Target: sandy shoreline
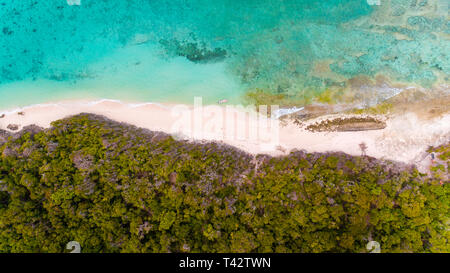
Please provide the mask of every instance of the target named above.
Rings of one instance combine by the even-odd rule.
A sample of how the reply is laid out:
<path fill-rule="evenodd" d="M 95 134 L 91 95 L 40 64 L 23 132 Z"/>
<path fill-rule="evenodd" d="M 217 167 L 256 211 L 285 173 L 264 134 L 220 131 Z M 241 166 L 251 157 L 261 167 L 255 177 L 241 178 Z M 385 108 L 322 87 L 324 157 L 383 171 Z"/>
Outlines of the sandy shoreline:
<path fill-rule="evenodd" d="M 339 151 L 354 155 L 361 155 L 359 144 L 363 142 L 368 146 L 366 154 L 377 158 L 393 160 L 410 164 L 415 164 L 423 168 L 429 164 L 425 151 L 428 146 L 441 144 L 450 141 L 450 113 L 427 120 L 419 119 L 415 113 L 406 113 L 386 119 L 386 128 L 381 130 L 346 132 L 310 132 L 291 122 L 284 124 L 279 124 L 276 119 L 259 118 L 253 113 L 248 113 L 238 107 L 224 106 L 205 106 L 199 109 L 192 106 L 150 103 L 127 103 L 111 100 L 100 100 L 96 101 L 65 101 L 57 103 L 36 105 L 10 111 L 0 111 L 5 114 L 0 120 L 0 129 L 6 129 L 9 124 L 19 125 L 19 130 L 23 127 L 32 124 L 48 128 L 53 121 L 84 112 L 103 115 L 111 119 L 155 131 L 161 131 L 173 134 L 180 137 L 202 140 L 222 141 L 253 154 L 264 153 L 272 155 L 288 154 L 291 149 L 303 149 L 309 152 L 318 152 Z M 332 116 L 323 116 L 318 119 L 330 118 Z"/>

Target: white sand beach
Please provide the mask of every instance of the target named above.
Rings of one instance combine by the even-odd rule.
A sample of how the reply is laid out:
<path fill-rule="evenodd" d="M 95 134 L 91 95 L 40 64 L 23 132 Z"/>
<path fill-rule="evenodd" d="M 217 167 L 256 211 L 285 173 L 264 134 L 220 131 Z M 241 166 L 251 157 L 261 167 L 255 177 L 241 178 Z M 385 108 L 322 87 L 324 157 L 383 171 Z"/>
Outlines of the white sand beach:
<path fill-rule="evenodd" d="M 140 127 L 155 131 L 161 131 L 173 134 L 178 137 L 190 138 L 197 140 L 205 140 L 222 141 L 253 154 L 264 153 L 272 155 L 288 154 L 292 149 L 303 149 L 309 152 L 318 152 L 339 151 L 354 155 L 361 155 L 360 143 L 364 142 L 367 146 L 366 154 L 377 158 L 393 160 L 410 164 L 416 164 L 420 169 L 430 164 L 425 152 L 428 146 L 441 144 L 450 141 L 450 114 L 441 115 L 434 118 L 425 120 L 419 118 L 412 112 L 394 116 L 386 119 L 386 128 L 379 130 L 343 132 L 311 132 L 291 122 L 283 125 L 274 119 L 270 121 L 266 118 L 259 118 L 260 123 L 256 123 L 257 115 L 250 115 L 238 107 L 224 106 L 203 106 L 200 111 L 192 106 L 149 103 L 136 104 L 110 100 L 100 100 L 98 101 L 65 101 L 56 103 L 36 105 L 8 111 L 0 112 L 5 114 L 0 120 L 0 129 L 8 130 L 7 126 L 11 124 L 19 125 L 19 130 L 25 126 L 33 124 L 46 128 L 50 127 L 53 121 L 84 112 L 98 114 L 120 122 L 125 122 Z M 258 133 L 256 126 L 263 124 Z M 323 116 L 318 119 L 325 119 L 333 116 Z M 270 129 L 266 130 L 264 124 L 269 124 Z"/>

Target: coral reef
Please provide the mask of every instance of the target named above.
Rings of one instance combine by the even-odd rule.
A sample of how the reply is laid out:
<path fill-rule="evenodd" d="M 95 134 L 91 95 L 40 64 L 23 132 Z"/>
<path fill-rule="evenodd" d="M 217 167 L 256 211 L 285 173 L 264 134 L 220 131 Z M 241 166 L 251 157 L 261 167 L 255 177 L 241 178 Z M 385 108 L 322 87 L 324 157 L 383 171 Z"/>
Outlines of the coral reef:
<path fill-rule="evenodd" d="M 260 88 L 272 94 L 282 94 L 294 103 L 302 96 L 306 102 L 329 89 L 354 92 L 354 98 L 367 97 L 367 102 L 372 106 L 398 93 L 395 83 L 405 83 L 430 88 L 438 84 L 447 83 L 450 72 L 448 35 L 450 27 L 442 1 L 385 0 L 380 6 L 369 6 L 366 0 L 324 1 L 292 0 L 279 2 L 263 1 L 254 4 L 240 1 L 232 1 L 230 6 L 215 2 L 201 3 L 196 1 L 189 3 L 179 0 L 120 2 L 100 1 L 88 2 L 81 5 L 68 5 L 62 1 L 58 4 L 51 1 L 25 1 L 3 2 L 0 14 L 3 24 L 0 34 L 2 38 L 0 54 L 0 84 L 29 79 L 33 80 L 46 79 L 54 81 L 92 83 L 104 69 L 101 65 L 95 66 L 99 61 L 125 50 L 124 55 L 131 54 L 126 49 L 130 47 L 139 47 L 146 51 L 149 45 L 158 47 L 172 57 L 182 56 L 195 63 L 209 64 L 221 61 L 226 63 L 226 73 L 241 83 L 243 88 L 253 90 Z M 145 63 L 145 56 L 153 53 L 148 49 L 148 54 L 140 55 L 134 51 L 128 58 L 137 60 L 108 64 L 112 71 L 120 70 L 124 73 L 135 68 L 135 63 Z M 384 75 L 389 81 L 382 85 L 371 82 L 378 75 Z M 356 88 L 352 83 L 352 79 L 366 77 L 368 81 Z"/>

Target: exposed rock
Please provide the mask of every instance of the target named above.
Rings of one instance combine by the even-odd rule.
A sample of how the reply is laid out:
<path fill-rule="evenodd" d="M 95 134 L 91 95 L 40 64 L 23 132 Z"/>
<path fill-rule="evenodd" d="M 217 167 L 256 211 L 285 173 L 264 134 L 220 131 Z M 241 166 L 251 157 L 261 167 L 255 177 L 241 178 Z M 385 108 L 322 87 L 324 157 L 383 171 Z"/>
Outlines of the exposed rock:
<path fill-rule="evenodd" d="M 305 106 L 304 110 L 309 114 L 314 115 L 319 115 L 330 114 L 334 112 L 333 106 L 332 105 L 324 104 L 311 104 L 306 106 Z"/>
<path fill-rule="evenodd" d="M 349 118 L 337 118 L 329 120 L 325 120 L 308 125 L 306 129 L 313 132 L 335 131 L 339 132 L 356 131 L 378 130 L 386 128 L 386 123 L 382 121 L 376 119 L 372 117 L 351 117 Z"/>
<path fill-rule="evenodd" d="M 19 129 L 19 125 L 15 124 L 9 124 L 7 127 L 7 129 L 14 131 L 17 131 Z"/>
<path fill-rule="evenodd" d="M 43 128 L 33 124 L 31 125 L 29 125 L 22 128 L 21 132 L 24 133 L 30 133 L 31 136 L 33 136 L 38 133 L 44 130 Z"/>
<path fill-rule="evenodd" d="M 285 153 L 286 151 L 286 150 L 283 146 L 279 145 L 277 147 L 276 145 L 276 150 L 281 151 L 279 152 Z"/>
<path fill-rule="evenodd" d="M 340 132 L 353 131 L 359 131 L 378 130 L 385 129 L 386 125 L 384 122 L 372 121 L 368 121 L 370 122 L 364 122 L 350 123 L 344 124 L 337 126 L 336 131 Z"/>

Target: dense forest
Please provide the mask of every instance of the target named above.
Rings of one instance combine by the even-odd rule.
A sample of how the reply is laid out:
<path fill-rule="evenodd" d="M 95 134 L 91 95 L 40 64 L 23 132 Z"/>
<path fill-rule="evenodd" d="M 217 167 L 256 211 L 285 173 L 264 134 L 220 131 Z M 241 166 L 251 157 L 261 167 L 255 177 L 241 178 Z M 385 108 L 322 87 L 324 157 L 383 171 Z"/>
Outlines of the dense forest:
<path fill-rule="evenodd" d="M 65 245 L 71 241 L 79 242 L 83 252 L 367 252 L 366 245 L 371 240 L 379 242 L 382 252 L 449 252 L 450 185 L 448 178 L 450 159 L 450 144 L 428 149 L 437 155 L 437 164 L 426 174 L 419 173 L 415 167 L 364 156 L 352 156 L 342 153 L 307 153 L 303 151 L 292 151 L 288 156 L 274 157 L 263 155 L 254 156 L 221 143 L 198 143 L 174 140 L 170 135 L 146 130 L 90 114 L 81 114 L 54 122 L 49 130 L 30 125 L 16 134 L 0 130 L 0 252 L 68 252 Z"/>

